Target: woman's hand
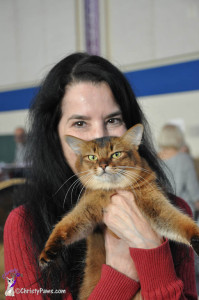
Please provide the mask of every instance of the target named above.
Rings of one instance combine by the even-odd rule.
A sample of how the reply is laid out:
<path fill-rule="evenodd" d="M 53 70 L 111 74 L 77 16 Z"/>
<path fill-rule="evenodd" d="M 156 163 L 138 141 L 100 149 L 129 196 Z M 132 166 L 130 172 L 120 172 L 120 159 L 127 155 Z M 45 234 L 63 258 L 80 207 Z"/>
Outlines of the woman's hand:
<path fill-rule="evenodd" d="M 136 281 L 139 281 L 138 275 L 133 261 L 130 255 L 129 246 L 126 242 L 113 236 L 111 232 L 108 230 L 106 230 L 105 235 L 105 239 L 106 259 L 106 264 Z"/>
<path fill-rule="evenodd" d="M 134 196 L 130 191 L 118 190 L 116 194 L 111 197 L 111 203 L 106 208 L 104 212 L 104 222 L 109 229 L 125 242 L 129 247 L 138 248 L 149 249 L 157 247 L 162 244 L 162 239 L 152 228 L 149 223 L 144 217 L 139 210 L 135 202 Z"/>
<path fill-rule="evenodd" d="M 136 205 L 134 197 L 132 193 L 128 191 L 119 190 L 116 194 L 111 197 L 111 202 L 106 208 L 104 212 L 104 216 L 103 220 L 109 230 L 106 230 L 105 235 L 106 260 L 106 264 L 109 265 L 115 269 L 138 282 L 139 280 L 138 275 L 133 261 L 130 255 L 129 247 L 138 248 L 149 249 L 157 247 L 162 244 L 162 239 L 151 227 L 147 220 L 143 216 Z M 119 237 L 119 239 L 115 238 L 110 231 L 110 230 Z"/>

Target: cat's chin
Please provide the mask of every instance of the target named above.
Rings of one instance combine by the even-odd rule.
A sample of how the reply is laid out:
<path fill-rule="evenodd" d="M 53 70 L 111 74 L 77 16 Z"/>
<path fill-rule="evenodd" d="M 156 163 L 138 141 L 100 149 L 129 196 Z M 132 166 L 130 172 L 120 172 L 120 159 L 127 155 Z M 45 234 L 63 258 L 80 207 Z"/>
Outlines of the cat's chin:
<path fill-rule="evenodd" d="M 131 182 L 127 179 L 122 178 L 119 176 L 114 176 L 112 173 L 111 175 L 107 174 L 103 174 L 102 176 L 93 176 L 92 181 L 86 183 L 85 186 L 87 188 L 94 190 L 103 189 L 108 190 L 122 188 L 126 188 L 131 185 Z"/>

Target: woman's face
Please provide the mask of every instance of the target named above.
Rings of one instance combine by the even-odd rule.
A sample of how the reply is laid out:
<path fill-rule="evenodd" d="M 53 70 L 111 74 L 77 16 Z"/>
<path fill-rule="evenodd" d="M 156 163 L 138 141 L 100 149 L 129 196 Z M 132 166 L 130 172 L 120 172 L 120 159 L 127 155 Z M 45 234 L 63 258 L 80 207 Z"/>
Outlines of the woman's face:
<path fill-rule="evenodd" d="M 68 87 L 62 101 L 62 115 L 58 127 L 58 132 L 65 158 L 72 169 L 75 173 L 75 166 L 76 156 L 75 154 L 68 145 L 65 140 L 65 135 L 71 135 L 86 140 L 90 140 L 106 136 L 121 136 L 126 131 L 126 127 L 123 121 L 121 109 L 116 102 L 109 86 L 105 83 L 94 84 L 90 82 L 82 82 L 78 83 L 75 83 Z"/>

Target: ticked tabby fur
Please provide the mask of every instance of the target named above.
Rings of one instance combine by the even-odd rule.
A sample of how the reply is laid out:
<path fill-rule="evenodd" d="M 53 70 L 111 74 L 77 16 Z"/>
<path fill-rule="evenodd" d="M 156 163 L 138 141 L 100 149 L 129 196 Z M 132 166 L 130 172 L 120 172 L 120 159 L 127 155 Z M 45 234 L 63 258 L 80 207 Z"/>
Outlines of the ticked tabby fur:
<path fill-rule="evenodd" d="M 100 279 L 101 267 L 105 260 L 105 253 L 103 233 L 96 230 L 97 226 L 102 224 L 103 214 L 103 209 L 109 204 L 111 195 L 113 195 L 117 189 L 125 189 L 133 192 L 137 206 L 156 232 L 169 239 L 189 245 L 193 247 L 197 254 L 199 254 L 199 229 L 192 219 L 175 208 L 166 197 L 161 189 L 157 184 L 156 174 L 151 169 L 145 159 L 140 156 L 138 150 L 143 134 L 143 127 L 140 123 L 130 128 L 122 137 L 106 137 L 91 141 L 84 141 L 78 138 L 71 136 L 66 136 L 66 141 L 77 155 L 76 169 L 80 175 L 79 178 L 85 190 L 80 200 L 72 211 L 65 215 L 59 223 L 54 228 L 40 256 L 40 266 L 44 268 L 48 263 L 56 258 L 63 244 L 67 245 L 75 242 L 83 238 L 87 238 L 87 251 L 85 272 L 79 295 L 79 300 L 86 300 Z M 141 299 L 140 290 L 133 299 Z"/>

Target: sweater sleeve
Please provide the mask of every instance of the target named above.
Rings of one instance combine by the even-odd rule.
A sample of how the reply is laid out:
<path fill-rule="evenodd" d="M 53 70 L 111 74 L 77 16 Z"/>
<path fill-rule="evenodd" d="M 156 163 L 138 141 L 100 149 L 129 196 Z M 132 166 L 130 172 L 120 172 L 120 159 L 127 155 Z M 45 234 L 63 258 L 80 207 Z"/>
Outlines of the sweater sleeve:
<path fill-rule="evenodd" d="M 151 250 L 138 249 L 130 248 L 131 257 L 133 258 L 140 280 L 142 295 L 147 300 L 157 299 L 172 300 L 176 299 L 185 300 L 185 299 L 194 300 L 198 299 L 196 288 L 194 261 L 194 253 L 192 248 L 179 243 L 174 243 L 167 240 L 159 247 Z M 172 196 L 173 201 L 178 208 L 191 217 L 193 216 L 190 208 L 186 202 L 181 198 Z M 171 255 L 171 247 L 174 247 L 173 255 Z"/>
<path fill-rule="evenodd" d="M 140 288 L 140 284 L 137 282 L 131 279 L 125 275 L 117 271 L 109 266 L 104 264 L 102 268 L 101 278 L 91 294 L 88 300 L 100 300 L 104 299 L 115 300 L 130 300 L 137 292 Z"/>
<path fill-rule="evenodd" d="M 4 253 L 5 273 L 10 278 L 9 271 L 13 270 L 17 270 L 20 275 L 16 278 L 16 282 L 14 286 L 14 293 L 15 299 L 20 300 L 30 299 L 31 300 L 41 300 L 46 291 L 41 289 L 37 279 L 38 278 L 37 274 L 35 258 L 34 250 L 32 248 L 32 244 L 29 238 L 31 233 L 32 227 L 29 221 L 31 219 L 26 217 L 25 209 L 21 206 L 11 212 L 7 219 L 4 229 Z M 65 292 L 62 293 L 65 294 L 65 299 L 72 300 L 71 294 Z M 7 290 L 7 283 L 5 279 L 6 288 Z M 9 295 L 6 299 L 10 299 Z"/>
<path fill-rule="evenodd" d="M 147 300 L 158 299 L 170 300 L 179 299 L 189 299 L 196 300 L 197 298 L 193 260 L 192 259 L 192 263 L 183 261 L 181 269 L 178 277 L 175 270 L 173 261 L 168 240 L 166 240 L 162 245 L 154 249 L 147 250 L 143 249 L 137 249 L 131 248 L 130 252 L 135 264 L 138 274 L 140 280 L 142 296 Z M 188 257 L 183 259 L 186 260 L 190 258 Z"/>

